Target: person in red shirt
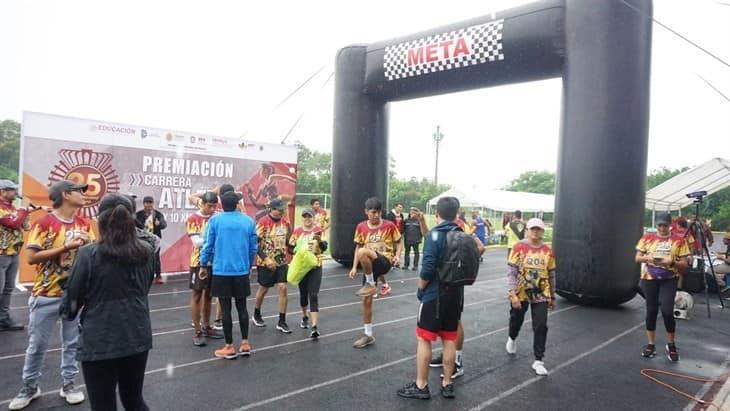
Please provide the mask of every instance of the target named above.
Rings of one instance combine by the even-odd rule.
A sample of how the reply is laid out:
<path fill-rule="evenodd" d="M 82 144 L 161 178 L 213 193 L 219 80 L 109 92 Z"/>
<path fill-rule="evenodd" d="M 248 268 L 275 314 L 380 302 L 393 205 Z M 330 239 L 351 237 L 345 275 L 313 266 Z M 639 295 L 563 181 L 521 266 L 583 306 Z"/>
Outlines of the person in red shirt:
<path fill-rule="evenodd" d="M 363 311 L 364 333 L 354 344 L 354 348 L 363 348 L 376 342 L 372 331 L 372 309 L 373 297 L 377 292 L 376 283 L 379 277 L 383 277 L 400 258 L 402 240 L 401 235 L 395 224 L 382 218 L 382 204 L 379 199 L 373 197 L 366 200 L 364 211 L 368 219 L 356 227 L 354 236 L 355 250 L 352 268 L 348 276 L 352 279 L 356 276 L 358 265 L 362 266 L 364 274 L 363 287 L 356 293 L 363 298 Z M 390 286 L 385 282 L 385 288 L 381 288 L 381 295 L 386 295 L 390 290 Z"/>

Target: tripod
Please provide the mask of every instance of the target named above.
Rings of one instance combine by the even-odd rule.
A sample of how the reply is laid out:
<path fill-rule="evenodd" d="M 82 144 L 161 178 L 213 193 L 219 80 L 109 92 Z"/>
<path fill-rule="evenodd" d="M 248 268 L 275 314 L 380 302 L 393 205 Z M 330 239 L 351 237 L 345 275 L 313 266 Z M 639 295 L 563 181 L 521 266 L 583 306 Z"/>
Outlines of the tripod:
<path fill-rule="evenodd" d="M 709 291 L 708 282 L 707 278 L 708 274 L 703 267 L 704 263 L 704 259 L 702 257 L 706 256 L 713 281 L 715 281 L 717 289 L 717 295 L 721 306 L 724 310 L 724 304 L 715 273 L 703 228 L 700 222 L 700 206 L 703 200 L 703 196 L 699 195 L 699 196 L 694 197 L 695 211 L 695 219 L 690 225 L 685 235 L 685 239 L 691 233 L 696 241 L 699 241 L 700 247 L 700 251 L 698 267 L 702 273 L 705 290 L 705 295 L 707 310 L 707 315 L 709 319 L 711 317 Z"/>

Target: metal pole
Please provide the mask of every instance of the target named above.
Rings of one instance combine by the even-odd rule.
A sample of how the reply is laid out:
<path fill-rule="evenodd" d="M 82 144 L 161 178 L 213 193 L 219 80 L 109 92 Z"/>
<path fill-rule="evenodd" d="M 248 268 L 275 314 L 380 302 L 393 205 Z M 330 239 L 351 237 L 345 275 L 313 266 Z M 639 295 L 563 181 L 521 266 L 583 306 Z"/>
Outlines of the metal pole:
<path fill-rule="evenodd" d="M 442 139 L 443 141 L 444 135 L 440 131 L 440 127 L 441 126 L 437 125 L 436 131 L 432 136 L 436 144 L 436 151 L 435 166 L 434 185 L 438 186 L 438 170 L 439 150 L 439 144 Z"/>

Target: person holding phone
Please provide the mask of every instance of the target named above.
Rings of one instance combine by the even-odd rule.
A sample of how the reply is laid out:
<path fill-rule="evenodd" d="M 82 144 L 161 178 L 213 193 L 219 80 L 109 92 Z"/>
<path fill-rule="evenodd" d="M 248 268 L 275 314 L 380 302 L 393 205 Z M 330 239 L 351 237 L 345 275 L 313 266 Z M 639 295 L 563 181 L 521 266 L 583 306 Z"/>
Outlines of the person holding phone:
<path fill-rule="evenodd" d="M 639 241 L 636 246 L 635 262 L 642 264 L 640 286 L 645 296 L 646 308 L 646 332 L 648 343 L 642 352 L 642 357 L 651 358 L 656 355 L 655 336 L 657 317 L 660 307 L 667 334 L 667 343 L 665 347 L 670 361 L 675 362 L 679 360 L 679 356 L 675 341 L 675 334 L 676 324 L 673 314 L 674 302 L 677 289 L 678 273 L 687 267 L 687 257 L 691 254 L 685 240 L 677 236 L 672 236 L 670 231 L 671 219 L 670 214 L 662 214 L 657 220 L 657 233 L 646 233 Z"/>

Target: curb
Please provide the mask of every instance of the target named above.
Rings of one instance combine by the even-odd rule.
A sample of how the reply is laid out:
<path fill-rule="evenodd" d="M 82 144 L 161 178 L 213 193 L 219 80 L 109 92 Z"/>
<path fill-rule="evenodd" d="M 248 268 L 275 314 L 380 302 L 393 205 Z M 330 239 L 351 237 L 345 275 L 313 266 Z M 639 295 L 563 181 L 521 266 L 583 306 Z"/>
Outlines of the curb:
<path fill-rule="evenodd" d="M 714 398 L 713 402 L 718 405 L 724 410 L 730 410 L 730 378 L 727 378 L 720 390 Z"/>

